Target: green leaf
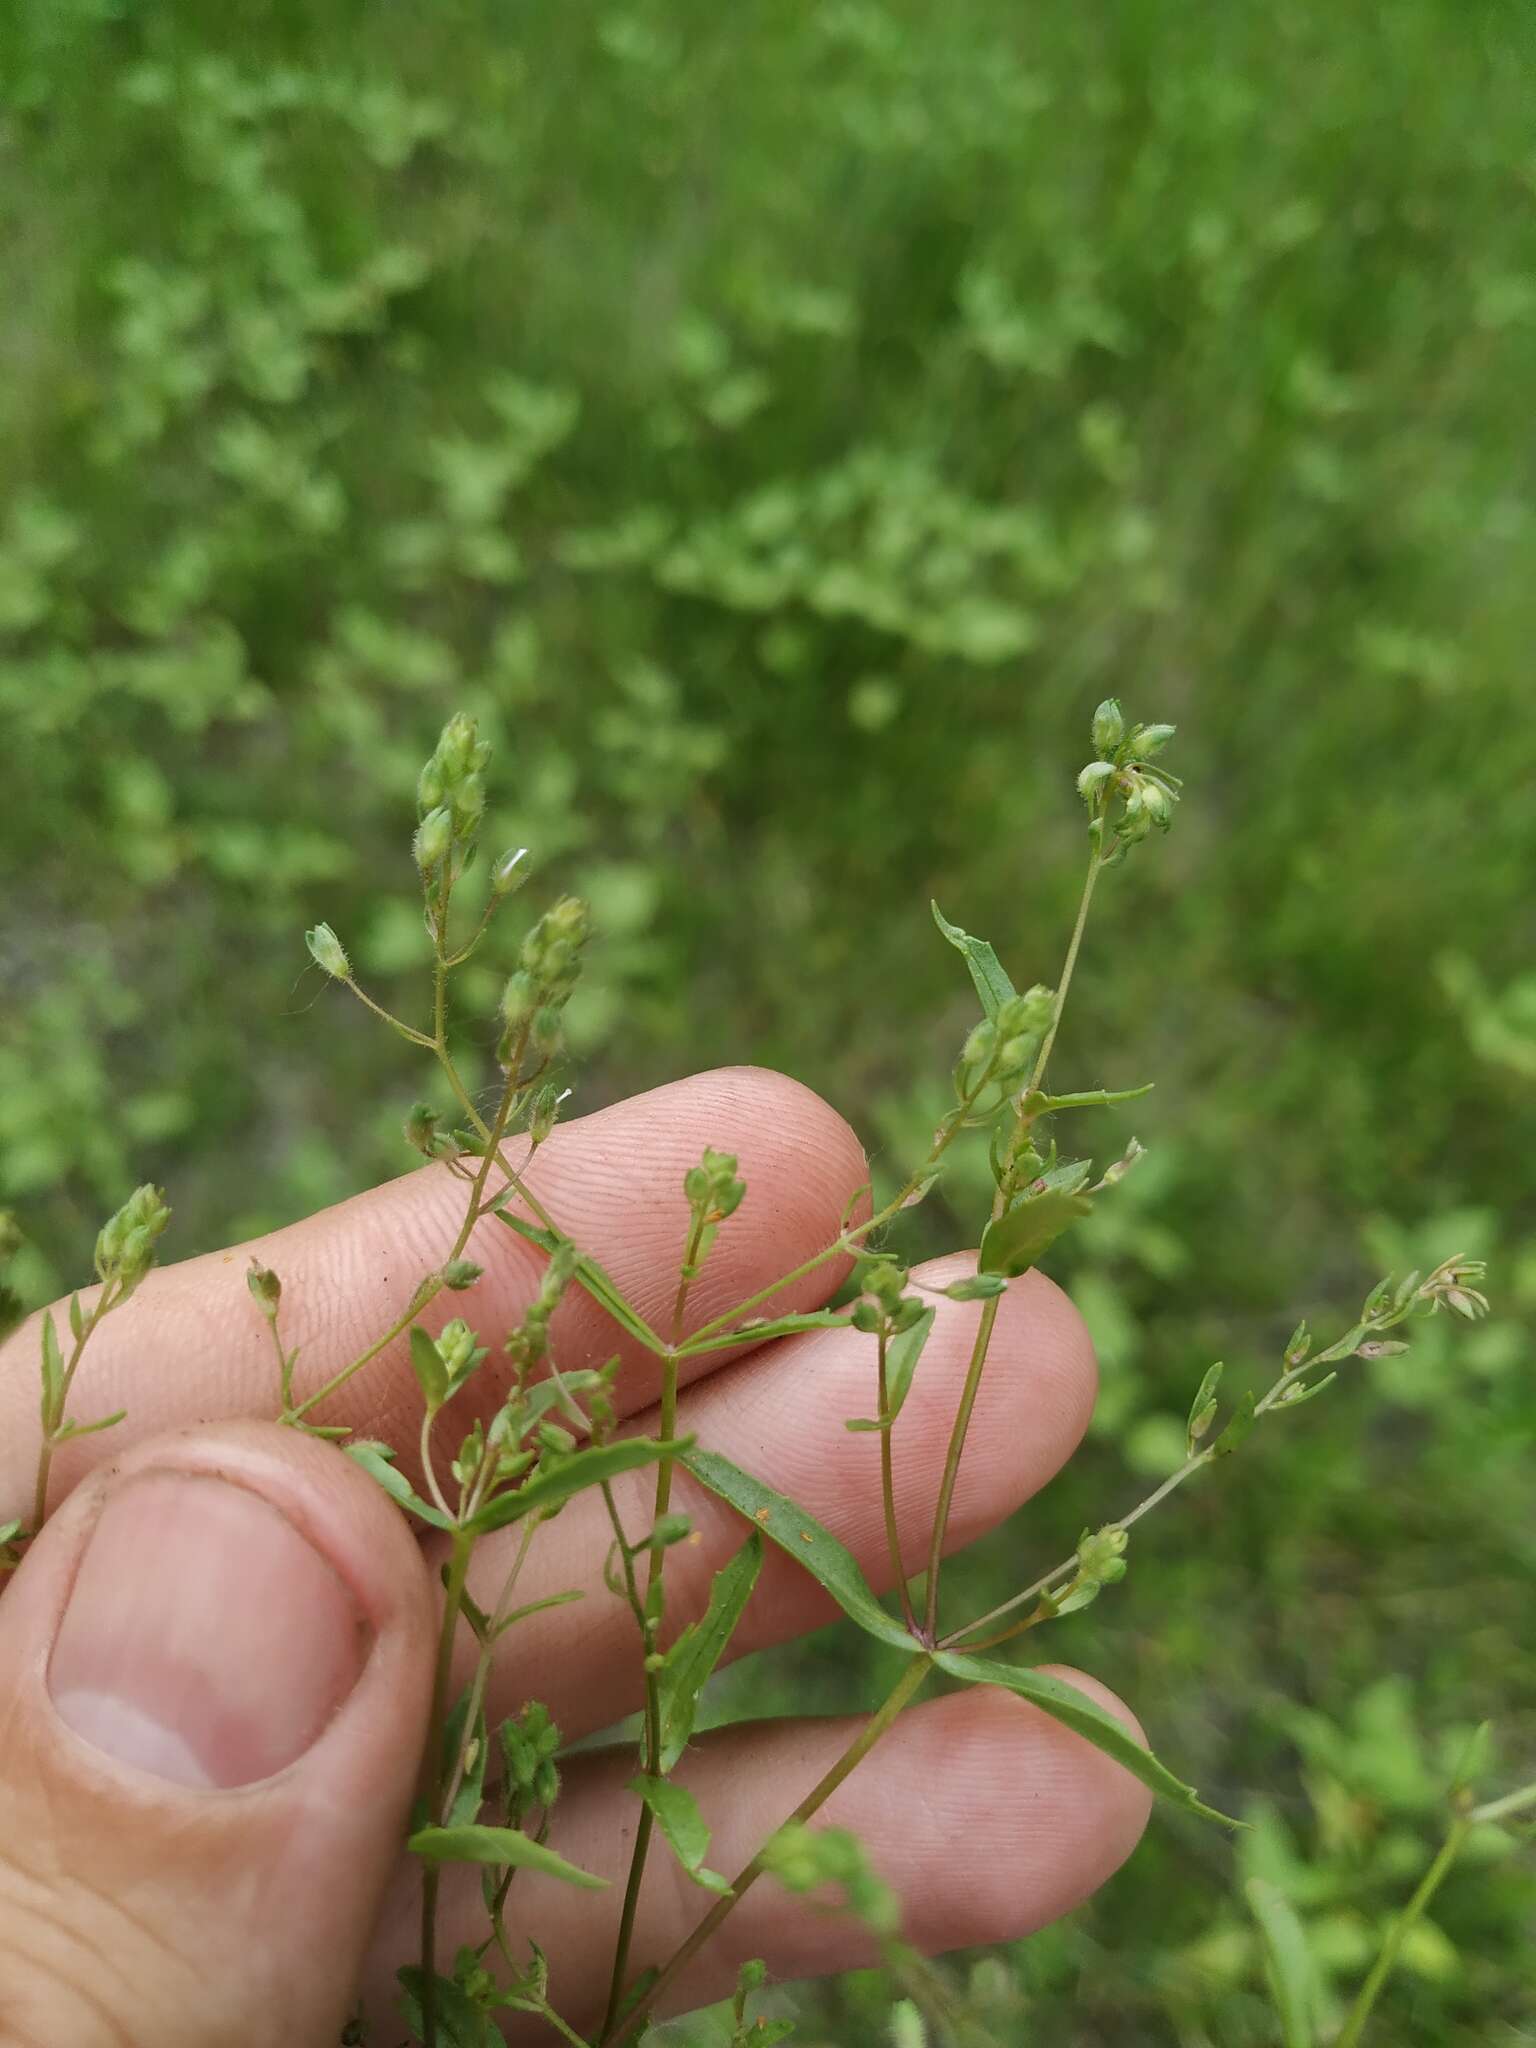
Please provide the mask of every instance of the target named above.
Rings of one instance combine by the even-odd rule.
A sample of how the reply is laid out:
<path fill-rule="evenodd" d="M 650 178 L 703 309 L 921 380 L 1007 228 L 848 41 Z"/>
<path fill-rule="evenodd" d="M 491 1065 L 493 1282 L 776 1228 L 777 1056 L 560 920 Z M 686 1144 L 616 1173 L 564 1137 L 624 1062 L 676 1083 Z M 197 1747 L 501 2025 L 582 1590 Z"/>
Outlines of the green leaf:
<path fill-rule="evenodd" d="M 64 1367 L 52 1314 L 50 1309 L 44 1316 L 42 1326 L 41 1359 L 41 1418 L 44 1432 L 51 1434 L 62 1418 Z"/>
<path fill-rule="evenodd" d="M 658 1355 L 667 1355 L 669 1348 L 628 1303 L 615 1283 L 594 1260 L 584 1253 L 578 1253 L 575 1277 L 590 1295 L 642 1346 Z M 497 1209 L 494 1213 L 506 1226 L 547 1253 L 553 1254 L 564 1241 L 552 1231 L 529 1223 L 503 1209 Z"/>
<path fill-rule="evenodd" d="M 1005 1665 L 986 1658 L 939 1650 L 933 1654 L 936 1665 L 947 1673 L 968 1682 L 1001 1685 L 1034 1704 L 1124 1766 L 1152 1791 L 1191 1812 L 1233 1828 L 1241 1825 L 1201 1802 L 1194 1788 L 1180 1781 L 1145 1748 L 1117 1718 L 1066 1682 L 1035 1669 Z"/>
<path fill-rule="evenodd" d="M 570 1589 L 563 1592 L 541 1598 L 511 1611 L 490 1632 L 490 1640 L 494 1641 L 517 1624 L 536 1613 L 575 1602 L 585 1597 L 581 1589 Z"/>
<path fill-rule="evenodd" d="M 698 1355 L 747 1343 L 755 1345 L 774 1339 L 812 1329 L 845 1327 L 849 1320 L 846 1311 L 820 1309 L 742 1323 L 728 1329 L 679 1345 L 677 1356 Z"/>
<path fill-rule="evenodd" d="M 442 1530 L 449 1530 L 453 1525 L 441 1511 L 419 1497 L 393 1463 L 395 1452 L 391 1446 L 374 1440 L 358 1439 L 344 1445 L 345 1453 L 369 1473 L 396 1502 L 432 1526 Z"/>
<path fill-rule="evenodd" d="M 433 1340 L 421 1326 L 413 1325 L 409 1333 L 411 1363 L 429 1412 L 434 1414 L 441 1408 L 448 1396 L 447 1370 Z"/>
<path fill-rule="evenodd" d="M 630 1782 L 629 1789 L 643 1799 L 689 1877 L 703 1888 L 718 1894 L 731 1895 L 731 1885 L 725 1878 L 703 1866 L 711 1834 L 691 1794 L 685 1788 L 665 1778 L 640 1776 Z"/>
<path fill-rule="evenodd" d="M 479 2011 L 461 1985 L 439 1973 L 434 1973 L 433 2011 L 438 2048 L 504 2048 L 504 2035 L 492 2019 Z M 416 2041 L 425 2039 L 422 1994 L 425 1973 L 418 1964 L 400 1967 L 396 1975 L 403 1991 L 402 2005 Z"/>
<path fill-rule="evenodd" d="M 933 918 L 940 932 L 964 957 L 974 985 L 988 1019 L 995 1019 L 1002 1004 L 1017 993 L 990 943 L 970 935 L 944 917 L 936 902 L 931 903 Z"/>
<path fill-rule="evenodd" d="M 56 1433 L 55 1442 L 61 1444 L 75 1439 L 104 1431 L 115 1426 L 126 1418 L 127 1410 L 121 1409 L 108 1415 L 89 1422 L 81 1422 L 69 1419 L 62 1424 Z"/>
<path fill-rule="evenodd" d="M 1035 1189 L 989 1225 L 982 1236 L 978 1270 L 1016 1277 L 1033 1266 L 1054 1241 L 1094 1207 L 1091 1198 L 1082 1191 L 1090 1170 L 1090 1162 L 1078 1161 L 1049 1169 L 1034 1185 Z"/>
<path fill-rule="evenodd" d="M 477 1715 L 466 1764 L 448 1818 L 450 1827 L 474 1822 L 483 1802 L 489 1743 L 484 1711 Z M 441 1740 L 445 1774 L 451 1780 L 463 1740 L 469 1697 L 467 1692 L 457 1701 L 444 1726 Z"/>
<path fill-rule="evenodd" d="M 17 1539 L 22 1533 L 23 1525 L 19 1519 L 13 1519 L 0 1526 L 0 1548 L 7 1546 Z"/>
<path fill-rule="evenodd" d="M 1186 1439 L 1188 1453 L 1192 1455 L 1197 1443 L 1208 1431 L 1215 1418 L 1217 1389 L 1224 1370 L 1224 1362 L 1218 1361 L 1208 1368 L 1203 1377 L 1190 1408 L 1187 1422 Z"/>
<path fill-rule="evenodd" d="M 848 1617 L 879 1640 L 911 1651 L 916 1646 L 906 1628 L 881 1607 L 854 1557 L 815 1518 L 718 1453 L 692 1449 L 682 1461 L 686 1469 L 705 1487 L 727 1501 L 815 1577 Z"/>
<path fill-rule="evenodd" d="M 662 1739 L 660 1760 L 662 1772 L 671 1772 L 691 1737 L 701 1688 L 720 1661 L 755 1585 L 763 1558 L 762 1536 L 755 1528 L 744 1544 L 714 1577 L 707 1610 L 700 1620 L 685 1627 L 666 1654 L 658 1679 Z"/>
<path fill-rule="evenodd" d="M 1245 1885 L 1246 1897 L 1260 1929 L 1265 1951 L 1266 1975 L 1281 2030 L 1284 2048 L 1315 2048 L 1314 2018 L 1320 1986 L 1303 1925 L 1283 1893 L 1274 1885 L 1255 1876 Z"/>
<path fill-rule="evenodd" d="M 1251 1432 L 1256 1422 L 1256 1396 L 1250 1388 L 1242 1398 L 1233 1416 L 1211 1447 L 1213 1455 L 1219 1457 L 1228 1456 L 1238 1448 Z"/>
<path fill-rule="evenodd" d="M 85 1319 L 78 1292 L 71 1296 L 68 1313 L 69 1323 L 72 1334 L 77 1344 L 83 1340 L 85 1333 Z"/>
<path fill-rule="evenodd" d="M 886 1350 L 886 1394 L 889 1419 L 894 1422 L 906 1400 L 921 1354 L 933 1327 L 936 1311 L 929 1306 L 909 1328 L 889 1340 Z"/>
<path fill-rule="evenodd" d="M 413 1853 L 432 1863 L 460 1862 L 533 1871 L 588 1890 L 606 1889 L 609 1881 L 573 1865 L 520 1830 L 479 1824 L 463 1824 L 451 1827 L 427 1826 L 410 1835 L 407 1847 Z"/>
<path fill-rule="evenodd" d="M 691 1446 L 692 1438 L 663 1442 L 638 1438 L 571 1453 L 551 1469 L 542 1470 L 525 1483 L 494 1497 L 462 1527 L 473 1537 L 504 1527 L 533 1512 L 545 1512 L 560 1506 L 579 1491 L 604 1482 L 619 1473 L 682 1455 Z"/>
<path fill-rule="evenodd" d="M 1116 1091 L 1101 1089 L 1054 1096 L 1036 1090 L 1027 1096 L 1024 1103 L 1025 1115 L 1038 1117 L 1069 1109 L 1114 1106 L 1139 1099 L 1152 1092 L 1156 1084 L 1149 1083 L 1133 1088 Z"/>

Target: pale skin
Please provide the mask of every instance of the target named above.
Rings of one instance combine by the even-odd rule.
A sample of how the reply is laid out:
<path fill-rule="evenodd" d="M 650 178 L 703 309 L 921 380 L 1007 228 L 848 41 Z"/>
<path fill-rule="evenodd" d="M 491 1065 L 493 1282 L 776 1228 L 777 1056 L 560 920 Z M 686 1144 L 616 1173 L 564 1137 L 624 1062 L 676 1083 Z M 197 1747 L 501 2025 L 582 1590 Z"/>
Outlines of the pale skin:
<path fill-rule="evenodd" d="M 252 1254 L 282 1277 L 284 1339 L 300 1347 L 295 1394 L 318 1387 L 385 1328 L 454 1237 L 464 1196 L 445 1168 L 429 1167 L 251 1245 L 157 1270 L 91 1340 L 70 1399 L 80 1419 L 126 1408 L 125 1423 L 63 1449 L 52 1473 L 49 1524 L 0 1599 L 0 2043 L 332 2048 L 361 1986 L 378 2044 L 394 2048 L 393 1974 L 416 1940 L 416 1871 L 399 1852 L 428 1716 L 440 1556 L 336 1449 L 278 1428 L 272 1340 L 245 1286 Z M 1130 1854 L 1146 1822 L 1148 1794 L 1120 1767 L 1013 1696 L 986 1689 L 917 1704 L 835 1794 L 823 1817 L 855 1831 L 903 1901 L 907 1937 L 929 1953 L 1022 1936 L 1081 1902 Z M 681 1177 L 708 1144 L 737 1154 L 748 1191 L 688 1299 L 695 1328 L 827 1246 L 868 1170 L 854 1133 L 814 1094 L 776 1074 L 736 1068 L 677 1083 L 558 1129 L 530 1175 L 541 1202 L 653 1321 L 667 1314 L 688 1220 Z M 805 1505 L 888 1586 L 877 1442 L 842 1426 L 871 1407 L 869 1340 L 824 1330 L 693 1367 L 680 1426 Z M 1091 1415 L 1096 1371 L 1085 1329 L 1059 1289 L 1030 1273 L 1004 1299 L 955 1498 L 949 1547 L 961 1548 L 1022 1506 L 1072 1454 Z M 538 1534 L 519 1582 L 519 1602 L 576 1586 L 585 1598 L 528 1619 L 506 1638 L 488 1687 L 491 1721 L 540 1698 L 570 1741 L 609 1726 L 640 1698 L 634 1620 L 601 1579 L 611 1534 L 600 1498 L 584 1494 Z M 552 2002 L 580 2028 L 599 2025 L 636 1812 L 628 1752 L 570 1759 L 550 1841 L 562 1855 L 614 1882 L 592 1894 L 524 1874 L 514 1888 L 508 1926 L 549 1953 Z M 735 1871 L 846 1747 L 855 1723 L 781 1720 L 701 1737 L 679 1768 L 714 1831 L 710 1864 Z M 777 1979 L 805 1978 L 871 1960 L 859 1930 L 761 1883 L 678 1985 L 674 2011 L 725 1995 L 743 1958 L 762 1956 Z M 945 1303 L 893 1442 L 903 1549 L 921 1557 L 979 1305 Z M 542 1255 L 487 1218 L 469 1246 L 485 1277 L 426 1310 L 430 1329 L 461 1313 L 495 1347 L 532 1293 Z M 37 1319 L 0 1349 L 0 1519 L 28 1515 L 37 1463 Z M 573 1370 L 619 1354 L 618 1408 L 640 1429 L 657 1392 L 653 1366 L 575 1289 L 553 1319 L 555 1356 Z M 696 1526 L 667 1566 L 669 1629 L 695 1615 L 743 1525 L 680 1474 L 673 1501 Z M 322 1417 L 394 1442 L 410 1469 L 421 1404 L 402 1344 L 382 1354 Z M 786 1556 L 770 1550 L 734 1653 L 788 1640 L 831 1619 L 828 1599 Z M 634 1943 L 636 1964 L 665 1958 L 710 1903 L 661 1852 L 651 1857 Z M 482 1934 L 478 1875 L 443 1887 L 441 1955 Z M 494 1602 L 521 1532 L 511 1528 L 481 1546 L 470 1590 Z M 837 1260 L 777 1298 L 779 1310 L 818 1305 L 844 1276 Z M 1021 1526 L 1022 1574 L 1060 1549 L 1062 1532 Z M 495 1389 L 475 1382 L 441 1432 L 450 1445 Z M 647 1525 L 647 1474 L 617 1487 L 628 1524 Z M 974 1264 L 959 1254 L 936 1265 L 942 1281 Z M 1132 1720 L 1092 1679 L 1073 1681 Z M 541 2021 L 511 2040 L 554 2040 Z"/>

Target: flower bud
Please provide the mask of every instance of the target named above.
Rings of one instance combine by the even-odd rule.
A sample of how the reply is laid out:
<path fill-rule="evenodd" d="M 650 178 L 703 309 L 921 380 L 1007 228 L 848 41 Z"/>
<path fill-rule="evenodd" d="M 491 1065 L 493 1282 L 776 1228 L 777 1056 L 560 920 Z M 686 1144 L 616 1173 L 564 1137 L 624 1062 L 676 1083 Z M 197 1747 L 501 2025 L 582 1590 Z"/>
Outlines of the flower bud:
<path fill-rule="evenodd" d="M 483 1274 L 484 1269 L 473 1261 L 461 1257 L 451 1261 L 442 1268 L 442 1278 L 447 1288 L 454 1291 L 462 1291 L 472 1286 Z"/>
<path fill-rule="evenodd" d="M 1130 737 L 1130 746 L 1133 756 L 1138 759 L 1149 759 L 1159 752 L 1175 734 L 1177 728 L 1171 724 L 1150 724 L 1134 727 Z"/>
<path fill-rule="evenodd" d="M 1091 804 L 1116 771 L 1112 763 L 1097 759 L 1083 769 L 1077 779 L 1077 789 L 1084 801 Z"/>
<path fill-rule="evenodd" d="M 351 970 L 349 960 L 334 930 L 325 922 L 306 932 L 306 943 L 311 956 L 327 975 L 343 981 L 351 980 Z"/>
<path fill-rule="evenodd" d="M 512 893 L 527 877 L 528 870 L 522 865 L 527 856 L 528 848 L 524 847 L 510 850 L 502 854 L 491 869 L 491 887 L 494 894 L 499 897 Z"/>
<path fill-rule="evenodd" d="M 417 829 L 413 844 L 413 851 L 417 866 L 423 874 L 429 874 L 441 865 L 451 849 L 454 833 L 454 821 L 452 811 L 446 806 L 438 806 L 424 817 Z"/>
<path fill-rule="evenodd" d="M 279 1307 L 282 1289 L 279 1276 L 273 1270 L 253 1264 L 247 1274 L 248 1289 L 264 1315 L 270 1320 L 275 1318 Z"/>
<path fill-rule="evenodd" d="M 1096 754 L 1102 757 L 1112 756 L 1120 746 L 1125 731 L 1123 714 L 1118 700 L 1111 698 L 1100 703 L 1094 714 L 1092 726 L 1092 739 Z"/>

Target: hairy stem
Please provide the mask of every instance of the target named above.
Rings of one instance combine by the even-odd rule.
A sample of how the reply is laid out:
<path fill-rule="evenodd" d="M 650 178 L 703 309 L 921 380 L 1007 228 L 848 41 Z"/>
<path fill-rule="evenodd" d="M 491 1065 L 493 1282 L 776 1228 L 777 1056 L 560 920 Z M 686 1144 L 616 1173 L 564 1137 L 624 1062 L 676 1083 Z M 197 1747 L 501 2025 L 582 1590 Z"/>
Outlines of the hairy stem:
<path fill-rule="evenodd" d="M 805 1822 L 815 1815 L 889 1729 L 934 1668 L 930 1654 L 913 1656 L 890 1695 L 824 1776 L 784 1823 Z M 729 1895 L 722 1895 L 672 1956 L 614 2034 L 605 2029 L 602 2039 L 607 2048 L 619 2048 L 630 2040 L 655 2006 L 764 1871 L 761 1851 L 736 1876 Z"/>

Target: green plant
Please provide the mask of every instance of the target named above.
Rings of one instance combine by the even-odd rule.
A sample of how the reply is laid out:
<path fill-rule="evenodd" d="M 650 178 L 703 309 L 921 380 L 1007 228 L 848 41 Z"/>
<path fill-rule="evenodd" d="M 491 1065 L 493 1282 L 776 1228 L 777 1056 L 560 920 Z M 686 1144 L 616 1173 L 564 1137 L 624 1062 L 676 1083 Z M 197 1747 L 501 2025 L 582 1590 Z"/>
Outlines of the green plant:
<path fill-rule="evenodd" d="M 690 1328 L 689 1296 L 746 1191 L 733 1155 L 708 1148 L 683 1181 L 689 1219 L 669 1319 L 657 1328 L 550 1211 L 529 1183 L 568 1093 L 557 1086 L 565 1023 L 592 924 L 584 902 L 561 897 L 526 929 L 499 1000 L 495 1103 L 487 1108 L 464 1080 L 450 1034 L 450 980 L 478 956 L 528 872 L 522 848 L 491 863 L 475 911 L 463 908 L 485 815 L 489 747 L 467 715 L 451 719 L 418 778 L 414 852 L 432 971 L 424 1023 L 395 1015 L 361 986 L 343 942 L 326 923 L 306 935 L 313 962 L 434 1063 L 455 1107 L 451 1128 L 425 1103 L 405 1119 L 406 1142 L 463 1183 L 462 1221 L 399 1315 L 323 1384 L 296 1400 L 280 1273 L 253 1265 L 249 1290 L 272 1335 L 279 1420 L 343 1445 L 411 1517 L 448 1540 L 426 1783 L 408 1845 L 422 1863 L 420 1960 L 401 1972 L 404 2016 L 425 2048 L 487 2041 L 498 2009 L 535 2014 L 570 2043 L 585 2039 L 549 2002 L 547 1969 L 536 1941 L 520 1954 L 504 1918 L 516 1873 L 531 1869 L 582 1888 L 602 1883 L 547 1846 L 549 1816 L 559 1794 L 559 1732 L 537 1701 L 492 1730 L 484 1706 L 497 1644 L 550 1597 L 518 1605 L 518 1582 L 538 1530 L 580 1492 L 599 1491 L 614 1535 L 606 1580 L 633 1617 L 645 1699 L 632 1794 L 640 1806 L 599 2048 L 620 2048 L 643 2033 L 655 2004 L 761 1876 L 805 1892 L 831 1882 L 875 1935 L 906 1999 L 895 2025 L 962 2041 L 983 2038 L 977 2021 L 900 1941 L 894 1902 L 847 1835 L 807 1825 L 930 1678 L 1008 1688 L 1096 1745 L 1162 1797 L 1208 1819 L 1222 1819 L 1097 1703 L 1061 1680 L 984 1654 L 1088 1607 L 1126 1572 L 1130 1530 L 1199 1472 L 1231 1455 L 1258 1423 L 1324 1394 L 1345 1362 L 1401 1356 L 1404 1325 L 1444 1308 L 1470 1321 L 1486 1312 L 1481 1262 L 1458 1255 L 1373 1288 L 1345 1334 L 1319 1349 L 1303 1321 L 1265 1394 L 1247 1393 L 1218 1429 L 1220 1363 L 1205 1371 L 1188 1410 L 1182 1462 L 1133 1509 L 1084 1534 L 1066 1560 L 983 1613 L 948 1628 L 941 1598 L 945 1542 L 958 1476 L 1003 1294 L 1137 1165 L 1137 1140 L 1095 1178 L 1091 1161 L 1060 1156 L 1055 1120 L 1140 1098 L 1146 1088 L 1051 1093 L 1047 1073 L 1100 879 L 1173 818 L 1181 786 L 1160 764 L 1173 726 L 1130 724 L 1110 699 L 1093 716 L 1094 759 L 1077 778 L 1088 819 L 1089 863 L 1057 987 L 1017 990 L 992 946 L 932 911 L 941 934 L 963 957 L 983 1015 L 967 1032 L 951 1075 L 952 1096 L 921 1161 L 887 1200 L 855 1199 L 833 1240 L 789 1273 Z M 690 1738 L 702 1688 L 722 1658 L 756 1581 L 766 1540 L 797 1559 L 859 1628 L 905 1661 L 887 1696 L 796 1811 L 733 1876 L 708 1867 L 709 1829 L 673 1771 Z M 851 1328 L 869 1338 L 874 1413 L 846 1427 L 880 1434 L 882 1509 L 900 1618 L 877 1600 L 854 1557 L 809 1513 L 744 1470 L 676 1432 L 680 1369 L 705 1355 L 817 1328 Z M 936 1311 L 897 1248 L 905 1218 L 941 1183 L 952 1147 L 972 1133 L 985 1152 L 991 1196 L 974 1273 L 943 1287 L 948 1300 L 978 1304 L 971 1353 L 943 1468 L 919 1596 L 902 1552 L 891 1447 Z M 445 1451 L 436 1434 L 447 1405 L 484 1367 L 491 1349 L 461 1317 L 431 1337 L 418 1318 L 442 1292 L 467 1290 L 482 1274 L 466 1248 L 482 1219 L 494 1218 L 542 1254 L 542 1283 L 504 1344 L 510 1380 L 491 1417 Z M 102 1231 L 96 1257 L 103 1290 L 90 1314 L 71 1304 L 72 1354 L 62 1357 L 50 1317 L 43 1324 L 43 1436 L 33 1526 L 41 1524 L 55 1446 L 121 1417 L 77 1423 L 65 1413 L 73 1374 L 93 1329 L 141 1280 L 170 1214 L 156 1189 L 141 1188 Z M 657 1435 L 621 1434 L 611 1394 L 616 1366 L 567 1371 L 550 1349 L 551 1316 L 569 1289 L 583 1289 L 656 1364 L 661 1387 Z M 691 1526 L 671 1505 L 678 1468 L 741 1514 L 745 1540 L 714 1583 L 706 1613 L 664 1647 L 668 1560 Z M 402 1336 L 423 1398 L 414 1481 L 389 1447 L 317 1418 L 335 1395 Z M 672 1956 L 655 1962 L 633 1954 L 637 1901 L 657 1836 L 712 1902 Z M 1528 1790 L 1477 1806 L 1463 1799 L 1444 1848 L 1386 1942 L 1340 2038 L 1353 2044 L 1413 1922 L 1472 1827 L 1525 1809 Z M 482 1869 L 486 1936 L 449 1960 L 440 1954 L 437 1899 L 444 1865 Z M 1296 1937 L 1285 1903 L 1253 1888 L 1287 2040 L 1302 2041 Z M 762 1315 L 788 1283 L 846 1266 L 853 1277 L 847 1306 Z M 482 1607 L 468 1593 L 471 1560 L 486 1535 L 521 1530 L 498 1599 Z M 621 1472 L 655 1468 L 650 1525 L 626 1528 L 611 1483 Z M 452 1665 L 461 1629 L 477 1646 L 471 1678 L 455 1697 Z M 749 2031 L 744 2003 L 759 1977 L 747 1971 L 735 2002 L 736 2035 Z M 10 1559 L 26 1539 L 15 1524 L 0 1536 Z"/>

